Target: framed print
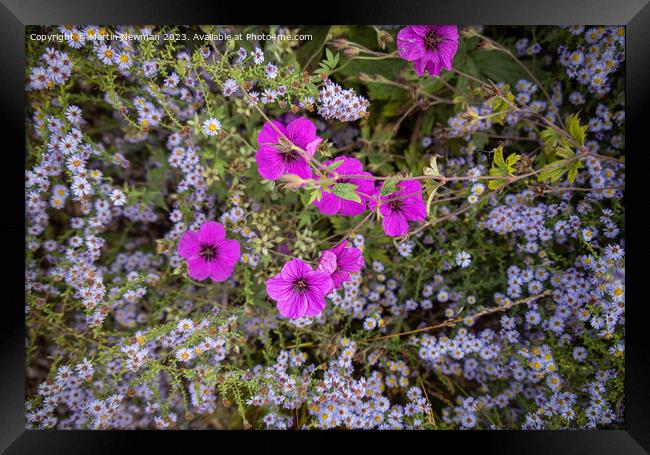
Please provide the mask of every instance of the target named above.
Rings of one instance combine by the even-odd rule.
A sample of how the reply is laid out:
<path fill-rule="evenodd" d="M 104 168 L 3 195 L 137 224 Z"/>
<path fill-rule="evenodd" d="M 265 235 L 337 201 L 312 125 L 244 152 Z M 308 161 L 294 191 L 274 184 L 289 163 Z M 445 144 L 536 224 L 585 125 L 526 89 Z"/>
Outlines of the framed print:
<path fill-rule="evenodd" d="M 200 3 L 86 3 L 4 2 L 2 33 L 8 61 L 2 71 L 6 137 L 17 140 L 5 171 L 4 240 L 23 260 L 24 271 L 7 255 L 6 288 L 16 292 L 5 304 L 2 446 L 9 453 L 124 452 L 142 435 L 160 441 L 213 436 L 184 430 L 221 430 L 216 437 L 295 438 L 309 445 L 313 438 L 413 438 L 515 453 L 646 453 L 650 449 L 648 374 L 642 276 L 647 251 L 643 163 L 650 7 L 641 0 L 603 5 L 522 2 L 490 4 L 329 5 L 317 19 L 261 9 L 249 12 Z"/>

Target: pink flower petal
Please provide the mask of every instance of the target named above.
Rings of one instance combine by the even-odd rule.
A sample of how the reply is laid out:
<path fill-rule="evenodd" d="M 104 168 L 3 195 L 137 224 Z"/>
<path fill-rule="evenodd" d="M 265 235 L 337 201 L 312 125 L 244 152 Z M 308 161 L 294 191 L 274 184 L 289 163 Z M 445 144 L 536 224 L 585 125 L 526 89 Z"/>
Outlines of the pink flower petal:
<path fill-rule="evenodd" d="M 218 258 L 218 262 L 223 264 L 232 268 L 239 260 L 240 256 L 240 243 L 236 240 L 227 239 L 221 241 L 217 243 Z"/>
<path fill-rule="evenodd" d="M 325 296 L 332 288 L 332 282 L 329 274 L 322 271 L 313 271 L 305 274 L 305 280 L 308 285 L 308 290 L 316 292 L 320 292 Z"/>
<path fill-rule="evenodd" d="M 398 52 L 402 58 L 408 61 L 413 61 L 421 58 L 425 50 L 423 35 L 417 34 L 414 26 L 407 26 L 399 31 L 397 38 Z"/>
<path fill-rule="evenodd" d="M 426 219 L 426 206 L 424 202 L 415 198 L 411 198 L 404 203 L 401 210 L 407 220 L 412 221 L 422 221 Z"/>
<path fill-rule="evenodd" d="M 350 275 L 348 272 L 342 271 L 337 271 L 331 275 L 331 278 L 333 283 L 334 289 L 340 289 L 342 288 L 342 284 L 350 279 Z"/>
<path fill-rule="evenodd" d="M 329 165 L 335 162 L 343 161 L 333 172 L 341 175 L 346 174 L 361 174 L 363 170 L 363 166 L 361 162 L 357 159 L 351 157 L 345 156 L 338 156 L 335 160 L 331 161 L 327 161 L 323 164 Z"/>
<path fill-rule="evenodd" d="M 298 157 L 296 160 L 290 161 L 285 164 L 285 174 L 292 174 L 297 175 L 303 178 L 308 179 L 312 177 L 313 175 L 311 168 L 307 162 L 301 157 Z"/>
<path fill-rule="evenodd" d="M 361 270 L 364 264 L 364 259 L 361 250 L 357 248 L 352 247 L 350 248 L 346 248 L 339 253 L 337 259 L 337 264 L 340 269 L 349 272 L 357 272 Z"/>
<path fill-rule="evenodd" d="M 269 146 L 265 146 L 257 150 L 255 158 L 258 165 L 258 172 L 263 177 L 270 180 L 275 180 L 286 173 L 286 167 L 283 159 L 279 151 Z"/>
<path fill-rule="evenodd" d="M 193 231 L 187 231 L 182 237 L 179 242 L 177 249 L 178 254 L 182 257 L 187 259 L 193 256 L 198 256 L 200 249 L 200 243 L 197 237 L 197 233 Z"/>
<path fill-rule="evenodd" d="M 418 36 L 423 38 L 427 36 L 429 33 L 437 28 L 437 26 L 433 25 L 411 25 L 413 26 L 409 26 L 414 34 Z"/>
<path fill-rule="evenodd" d="M 404 235 L 408 232 L 409 228 L 407 219 L 401 213 L 397 212 L 390 212 L 384 216 L 382 222 L 382 226 L 384 231 L 387 235 L 395 237 Z"/>
<path fill-rule="evenodd" d="M 428 73 L 432 76 L 439 76 L 440 73 L 442 69 L 442 65 L 437 59 L 435 60 L 430 60 L 426 62 L 425 68 Z"/>
<path fill-rule="evenodd" d="M 327 250 L 321 251 L 321 254 L 318 269 L 319 270 L 331 275 L 336 270 L 337 266 L 337 255 L 331 251 Z"/>
<path fill-rule="evenodd" d="M 293 281 L 286 280 L 279 274 L 274 277 L 267 280 L 266 283 L 266 289 L 267 293 L 271 299 L 278 301 L 286 300 L 290 298 L 293 292 Z"/>
<path fill-rule="evenodd" d="M 276 129 L 280 130 L 286 136 L 286 128 L 281 123 L 277 121 L 273 121 L 273 125 L 277 128 L 275 128 L 268 122 L 266 122 L 260 131 L 258 135 L 258 143 L 260 147 L 277 144 L 281 135 Z"/>
<path fill-rule="evenodd" d="M 344 216 L 355 216 L 365 212 L 366 208 L 365 201 L 361 203 L 354 201 L 345 200 L 341 200 L 339 213 Z"/>
<path fill-rule="evenodd" d="M 294 258 L 286 263 L 283 267 L 281 273 L 282 277 L 286 280 L 295 280 L 301 278 L 308 273 L 312 272 L 312 268 L 306 263 L 302 260 L 298 258 Z"/>
<path fill-rule="evenodd" d="M 225 230 L 222 224 L 214 221 L 210 221 L 203 224 L 200 228 L 198 232 L 197 238 L 199 242 L 212 245 L 216 245 L 217 242 L 225 238 Z"/>
<path fill-rule="evenodd" d="M 233 267 L 219 262 L 214 262 L 209 265 L 210 271 L 210 278 L 215 282 L 221 282 L 226 280 L 232 275 L 233 271 Z"/>
<path fill-rule="evenodd" d="M 188 273 L 189 277 L 193 279 L 198 281 L 202 281 L 209 277 L 211 273 L 211 270 L 208 263 L 204 259 L 195 256 L 190 258 L 187 260 L 188 268 Z"/>
<path fill-rule="evenodd" d="M 286 300 L 278 301 L 277 307 L 281 315 L 292 319 L 296 319 L 304 316 L 307 310 L 307 300 L 304 294 L 297 293 L 293 293 L 290 298 Z"/>
<path fill-rule="evenodd" d="M 312 155 L 315 153 L 319 145 L 322 143 L 323 139 L 319 137 L 317 137 L 317 138 L 313 140 L 306 144 L 305 149 L 308 152 Z"/>
<path fill-rule="evenodd" d="M 322 196 L 320 201 L 314 201 L 313 204 L 318 207 L 321 213 L 328 215 L 333 215 L 338 213 L 341 207 L 342 200 L 332 193 L 323 192 Z"/>
<path fill-rule="evenodd" d="M 324 294 L 310 290 L 305 293 L 307 305 L 305 311 L 304 316 L 312 317 L 317 315 L 321 313 L 324 309 L 326 305 Z M 330 279 L 330 290 L 332 286 Z"/>
<path fill-rule="evenodd" d="M 293 144 L 297 145 L 305 150 L 308 145 L 317 138 L 316 133 L 316 127 L 311 121 L 303 117 L 301 117 L 294 120 L 287 125 L 287 136 Z"/>
<path fill-rule="evenodd" d="M 413 195 L 417 193 L 421 193 L 422 189 L 421 183 L 417 180 L 404 180 L 397 184 L 397 186 L 400 190 L 400 193 L 404 195 Z"/>

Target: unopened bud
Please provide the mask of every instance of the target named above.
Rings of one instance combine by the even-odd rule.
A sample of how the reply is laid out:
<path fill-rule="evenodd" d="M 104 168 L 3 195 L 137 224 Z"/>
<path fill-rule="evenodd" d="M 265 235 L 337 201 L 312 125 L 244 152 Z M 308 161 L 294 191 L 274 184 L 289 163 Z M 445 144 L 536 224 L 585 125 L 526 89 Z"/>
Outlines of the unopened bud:
<path fill-rule="evenodd" d="M 280 177 L 280 178 L 284 183 L 285 188 L 296 188 L 303 185 L 308 181 L 295 174 L 286 174 Z"/>
<path fill-rule="evenodd" d="M 394 40 L 393 35 L 383 30 L 379 30 L 377 33 L 377 40 L 379 45 L 382 50 L 385 50 L 387 43 L 392 43 Z"/>
<path fill-rule="evenodd" d="M 363 73 L 359 73 L 357 77 L 359 80 L 360 81 L 366 83 L 370 81 L 370 77 L 368 74 L 361 72 Z"/>
<path fill-rule="evenodd" d="M 338 39 L 334 39 L 331 43 L 334 48 L 334 49 L 338 50 L 346 48 L 348 46 L 348 42 L 346 39 L 342 38 L 336 38 Z"/>

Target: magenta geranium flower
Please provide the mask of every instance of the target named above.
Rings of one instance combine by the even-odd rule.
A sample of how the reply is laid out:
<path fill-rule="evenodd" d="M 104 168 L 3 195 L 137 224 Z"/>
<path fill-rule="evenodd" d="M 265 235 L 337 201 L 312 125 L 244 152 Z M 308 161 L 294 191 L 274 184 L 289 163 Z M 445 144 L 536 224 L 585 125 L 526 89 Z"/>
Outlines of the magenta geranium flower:
<path fill-rule="evenodd" d="M 382 225 L 385 233 L 390 236 L 401 236 L 407 234 L 409 229 L 408 221 L 424 221 L 426 218 L 426 206 L 422 198 L 422 190 L 420 182 L 416 180 L 406 180 L 400 182 L 396 185 L 397 190 L 391 194 L 380 197 L 380 212 L 383 216 Z M 371 207 L 376 206 L 376 201 L 371 201 Z"/>
<path fill-rule="evenodd" d="M 280 273 L 266 281 L 266 288 L 268 296 L 277 302 L 277 308 L 283 316 L 294 319 L 306 316 L 315 316 L 322 312 L 326 304 L 325 297 L 332 288 L 332 280 L 328 273 L 318 270 L 314 271 L 309 265 L 300 259 L 296 258 L 287 262 L 283 267 Z"/>
<path fill-rule="evenodd" d="M 202 224 L 198 231 L 189 231 L 184 234 L 177 247 L 178 254 L 187 260 L 189 275 L 192 279 L 203 281 L 209 277 L 216 282 L 224 281 L 232 275 L 234 268 L 240 257 L 240 244 L 235 240 L 225 239 L 225 231 L 223 225 L 217 222 L 212 221 Z"/>
<path fill-rule="evenodd" d="M 355 216 L 366 211 L 366 203 L 370 200 L 369 196 L 373 194 L 375 185 L 373 179 L 355 178 L 338 178 L 335 183 L 348 183 L 357 185 L 356 191 L 361 198 L 361 202 L 354 201 L 343 199 L 330 192 L 323 192 L 320 201 L 315 200 L 314 205 L 319 208 L 321 213 L 329 215 L 340 214 L 346 216 Z M 333 160 L 326 161 L 322 164 L 328 166 L 334 162 L 343 162 L 331 173 L 341 175 L 366 175 L 372 177 L 371 173 L 363 171 L 362 163 L 357 159 L 345 156 L 340 156 Z"/>
<path fill-rule="evenodd" d="M 312 178 L 312 172 L 306 158 L 297 151 L 292 148 L 294 145 L 299 147 L 312 157 L 323 138 L 316 136 L 316 127 L 311 121 L 305 118 L 299 118 L 290 122 L 286 127 L 278 121 L 273 121 L 275 128 L 267 121 L 258 135 L 259 148 L 256 153 L 259 174 L 266 179 L 275 180 L 286 174 L 294 174 L 304 178 Z"/>
<path fill-rule="evenodd" d="M 422 77 L 426 71 L 432 76 L 438 76 L 443 67 L 449 71 L 453 68 L 451 64 L 458 47 L 458 31 L 456 25 L 415 25 L 405 27 L 399 31 L 397 39 L 398 51 L 403 59 L 413 62 L 415 72 Z"/>
<path fill-rule="evenodd" d="M 341 289 L 342 283 L 350 279 L 350 273 L 360 272 L 364 264 L 364 259 L 361 250 L 355 247 L 347 247 L 347 239 L 334 248 L 322 251 L 321 254 L 319 264 L 317 269 L 329 274 L 332 280 L 333 289 Z"/>

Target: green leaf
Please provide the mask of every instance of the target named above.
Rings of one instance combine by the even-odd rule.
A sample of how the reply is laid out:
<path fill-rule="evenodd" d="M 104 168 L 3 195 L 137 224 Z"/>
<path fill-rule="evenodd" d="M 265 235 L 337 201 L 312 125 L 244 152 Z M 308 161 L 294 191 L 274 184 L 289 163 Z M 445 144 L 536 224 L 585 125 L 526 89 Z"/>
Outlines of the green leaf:
<path fill-rule="evenodd" d="M 538 181 L 543 182 L 557 182 L 568 170 L 563 159 L 562 161 L 557 161 L 548 166 L 544 169 L 538 175 Z"/>
<path fill-rule="evenodd" d="M 486 133 L 482 132 L 472 133 L 472 141 L 475 145 L 477 149 L 481 150 L 488 143 L 489 139 Z"/>
<path fill-rule="evenodd" d="M 383 76 L 389 80 L 394 81 L 402 69 L 412 66 L 410 63 L 402 59 L 364 60 L 355 59 L 346 64 L 339 69 L 340 74 L 343 76 L 356 78 L 361 72 L 375 76 Z"/>
<path fill-rule="evenodd" d="M 326 56 L 326 60 L 327 58 L 328 63 L 334 60 L 334 57 L 330 49 L 329 48 L 325 48 Z"/>
<path fill-rule="evenodd" d="M 437 159 L 438 155 L 435 155 L 431 158 L 430 163 L 430 167 L 425 167 L 423 170 L 424 174 L 428 176 L 440 176 L 440 173 L 437 164 Z"/>
<path fill-rule="evenodd" d="M 382 110 L 382 114 L 387 117 L 396 117 L 402 114 L 404 110 L 404 100 L 392 100 L 385 104 Z"/>
<path fill-rule="evenodd" d="M 315 188 L 317 189 L 312 190 L 309 198 L 307 204 L 308 205 L 312 204 L 315 201 L 320 201 L 322 198 L 322 192 L 321 188 Z"/>
<path fill-rule="evenodd" d="M 548 127 L 539 134 L 544 144 L 544 153 L 550 156 L 554 153 L 557 147 L 564 139 L 560 136 L 558 132 L 551 128 Z"/>
<path fill-rule="evenodd" d="M 493 50 L 478 49 L 470 54 L 482 76 L 486 77 L 495 82 L 503 81 L 514 85 L 518 80 L 527 77 L 525 71 L 509 56 L 501 52 Z"/>
<path fill-rule="evenodd" d="M 514 172 L 514 165 L 520 160 L 521 156 L 515 153 L 512 153 L 507 157 L 506 162 L 507 167 L 510 172 Z"/>
<path fill-rule="evenodd" d="M 581 125 L 579 117 L 577 113 L 576 114 L 572 114 L 567 117 L 566 123 L 569 134 L 582 146 L 584 146 L 586 136 L 586 132 L 588 129 L 588 125 Z"/>
<path fill-rule="evenodd" d="M 149 203 L 153 204 L 162 209 L 166 211 L 170 210 L 169 209 L 163 196 L 161 192 L 156 192 L 154 193 L 148 193 L 146 198 Z"/>
<path fill-rule="evenodd" d="M 385 196 L 390 194 L 396 191 L 398 181 L 394 180 L 390 179 L 392 180 L 385 180 L 381 188 L 380 193 L 381 196 Z"/>
<path fill-rule="evenodd" d="M 147 170 L 147 183 L 152 189 L 159 190 L 163 189 L 166 182 L 168 173 L 165 167 L 155 167 Z"/>
<path fill-rule="evenodd" d="M 326 55 L 327 65 L 328 65 L 330 69 L 334 69 L 337 65 L 339 61 L 340 57 L 340 53 L 334 54 L 333 54 L 331 50 L 328 47 L 324 50 L 326 51 Z"/>
<path fill-rule="evenodd" d="M 431 192 L 427 200 L 426 211 L 427 218 L 429 216 L 430 212 L 430 207 L 433 199 L 439 187 L 443 185 L 436 185 Z"/>
<path fill-rule="evenodd" d="M 491 179 L 488 183 L 488 188 L 495 190 L 500 189 L 508 183 L 508 179 Z M 495 177 L 508 177 L 508 172 L 502 169 L 492 167 L 489 172 L 490 176 Z"/>
<path fill-rule="evenodd" d="M 298 223 L 298 229 L 309 226 L 311 225 L 311 216 L 309 212 L 305 211 L 304 211 L 297 215 Z"/>
<path fill-rule="evenodd" d="M 501 114 L 494 117 L 494 122 L 499 124 L 503 124 L 505 120 L 507 113 L 515 99 L 509 88 L 506 84 L 502 89 L 505 95 L 501 96 L 494 96 L 488 100 L 488 103 L 491 107 L 495 114 Z"/>
<path fill-rule="evenodd" d="M 578 161 L 574 162 L 569 169 L 567 176 L 568 182 L 573 183 L 574 182 L 577 175 L 579 169 L 583 167 L 582 163 L 579 159 Z"/>
<path fill-rule="evenodd" d="M 342 165 L 344 161 L 343 160 L 333 161 L 330 165 L 328 165 L 326 169 L 328 172 L 332 172 L 336 169 L 341 165 Z"/>
<path fill-rule="evenodd" d="M 337 183 L 332 186 L 332 192 L 339 197 L 343 199 L 357 202 L 361 203 L 361 198 L 356 192 L 357 185 L 352 184 L 348 183 Z"/>
<path fill-rule="evenodd" d="M 369 98 L 375 100 L 406 100 L 408 96 L 408 92 L 404 89 L 400 87 L 395 86 L 382 83 L 374 82 L 368 82 L 367 86 Z"/>
<path fill-rule="evenodd" d="M 296 58 L 300 68 L 304 70 L 307 63 L 309 62 L 313 63 L 319 60 L 322 51 L 322 47 L 326 43 L 328 34 L 330 30 L 330 26 L 316 25 L 318 26 L 308 26 L 302 29 L 301 33 L 312 35 L 312 40 L 306 42 L 306 44 L 299 47 L 295 52 Z"/>
<path fill-rule="evenodd" d="M 493 163 L 489 173 L 491 177 L 510 177 L 515 170 L 514 165 L 518 162 L 521 157 L 516 152 L 509 155 L 506 160 L 504 160 L 503 153 L 503 146 L 501 145 L 494 151 Z M 501 188 L 508 183 L 508 179 L 493 179 L 488 182 L 488 188 L 496 190 Z"/>
<path fill-rule="evenodd" d="M 567 147 L 562 145 L 563 146 L 558 146 L 555 150 L 556 155 L 562 158 L 566 159 L 571 158 L 575 155 L 574 151 Z"/>
<path fill-rule="evenodd" d="M 499 169 L 506 170 L 507 170 L 507 166 L 505 160 L 504 162 L 503 153 L 503 146 L 500 146 L 495 150 L 494 155 L 493 162 L 493 166 L 496 165 Z"/>

